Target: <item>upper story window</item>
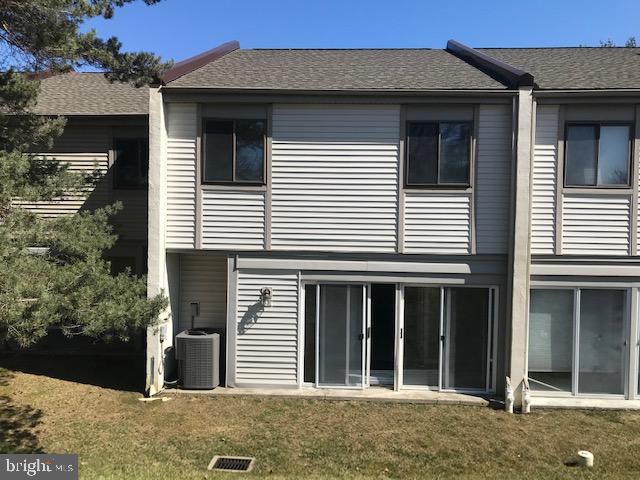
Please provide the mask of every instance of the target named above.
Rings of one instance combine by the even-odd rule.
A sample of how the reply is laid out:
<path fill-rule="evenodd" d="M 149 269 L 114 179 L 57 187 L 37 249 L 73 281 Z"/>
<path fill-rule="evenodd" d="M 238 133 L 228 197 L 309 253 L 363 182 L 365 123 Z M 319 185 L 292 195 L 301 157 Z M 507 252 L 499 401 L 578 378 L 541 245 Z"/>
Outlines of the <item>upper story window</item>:
<path fill-rule="evenodd" d="M 568 124 L 566 130 L 565 187 L 629 187 L 631 165 L 631 125 L 611 124 Z"/>
<path fill-rule="evenodd" d="M 114 189 L 138 189 L 147 187 L 148 171 L 148 143 L 146 138 L 115 138 L 113 141 L 114 157 Z"/>
<path fill-rule="evenodd" d="M 227 120 L 205 119 L 203 127 L 203 183 L 264 184 L 265 174 L 265 138 L 266 124 L 265 120 Z"/>
<path fill-rule="evenodd" d="M 407 123 L 406 170 L 405 186 L 470 186 L 471 131 L 471 122 L 446 122 L 411 122 Z"/>

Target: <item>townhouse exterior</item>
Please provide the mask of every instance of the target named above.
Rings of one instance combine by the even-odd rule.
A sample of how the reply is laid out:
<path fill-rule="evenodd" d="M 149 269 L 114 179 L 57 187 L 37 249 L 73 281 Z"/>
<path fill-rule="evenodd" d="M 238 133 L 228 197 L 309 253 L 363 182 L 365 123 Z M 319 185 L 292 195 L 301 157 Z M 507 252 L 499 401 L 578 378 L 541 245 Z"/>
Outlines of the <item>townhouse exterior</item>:
<path fill-rule="evenodd" d="M 640 72 L 636 48 L 473 49 L 450 40 L 446 49 L 294 50 L 244 50 L 234 41 L 175 65 L 148 93 L 148 294 L 163 292 L 171 299 L 160 325 L 147 333 L 147 393 L 162 391 L 174 335 L 192 327 L 215 329 L 223 335 L 225 386 L 300 389 L 345 388 L 359 391 L 378 384 L 394 390 L 428 390 L 502 396 L 508 375 L 520 404 L 525 383 L 530 387 L 534 405 L 640 405 L 638 354 L 638 234 L 638 116 Z"/>

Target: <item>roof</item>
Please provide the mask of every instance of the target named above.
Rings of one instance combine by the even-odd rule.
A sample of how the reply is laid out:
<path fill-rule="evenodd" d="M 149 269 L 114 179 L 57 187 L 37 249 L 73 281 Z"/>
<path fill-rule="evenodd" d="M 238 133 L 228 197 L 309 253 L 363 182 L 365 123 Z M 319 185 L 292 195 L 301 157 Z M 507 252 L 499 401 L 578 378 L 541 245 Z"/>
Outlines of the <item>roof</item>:
<path fill-rule="evenodd" d="M 615 47 L 611 48 L 595 47 L 566 47 L 562 48 L 478 48 L 477 50 L 512 66 L 532 74 L 538 89 L 640 89 L 640 48 Z"/>
<path fill-rule="evenodd" d="M 268 49 L 240 50 L 238 42 L 230 42 L 178 64 L 179 68 L 171 69 L 164 78 L 167 86 L 172 87 L 241 90 L 339 91 L 413 91 L 436 90 L 500 90 L 533 84 L 534 88 L 559 90 L 640 89 L 640 48 L 567 47 L 555 48 L 469 48 L 451 39 L 444 50 L 436 49 Z"/>
<path fill-rule="evenodd" d="M 55 75 L 41 80 L 40 91 L 34 112 L 43 115 L 85 115 L 89 116 L 102 115 L 148 115 L 148 105 L 149 91 L 146 87 L 136 88 L 132 84 L 118 82 L 110 83 L 102 72 L 70 72 L 63 74 Z"/>
<path fill-rule="evenodd" d="M 242 50 L 237 49 L 166 84 L 171 87 L 272 90 L 329 91 L 396 91 L 506 89 L 505 85 L 449 52 L 441 49 L 269 49 Z"/>

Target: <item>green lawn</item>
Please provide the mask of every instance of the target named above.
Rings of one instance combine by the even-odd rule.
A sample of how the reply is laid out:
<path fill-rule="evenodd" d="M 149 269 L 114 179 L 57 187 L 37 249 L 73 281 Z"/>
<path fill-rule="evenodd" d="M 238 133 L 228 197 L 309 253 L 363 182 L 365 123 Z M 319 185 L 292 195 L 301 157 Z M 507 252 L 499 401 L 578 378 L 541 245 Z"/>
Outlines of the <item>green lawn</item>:
<path fill-rule="evenodd" d="M 110 361 L 0 358 L 0 451 L 79 453 L 81 478 L 242 478 L 249 477 L 296 478 L 502 478 L 507 479 L 594 478 L 640 478 L 640 412 L 538 410 L 529 415 L 511 415 L 485 407 L 442 406 L 364 402 L 326 401 L 181 395 L 166 402 L 139 402 L 138 386 L 126 372 L 142 376 L 139 363 L 131 360 Z M 214 454 L 255 456 L 258 461 L 252 474 L 210 473 L 205 468 Z M 595 453 L 596 467 L 588 472 L 568 465 L 577 449 L 587 449 Z"/>

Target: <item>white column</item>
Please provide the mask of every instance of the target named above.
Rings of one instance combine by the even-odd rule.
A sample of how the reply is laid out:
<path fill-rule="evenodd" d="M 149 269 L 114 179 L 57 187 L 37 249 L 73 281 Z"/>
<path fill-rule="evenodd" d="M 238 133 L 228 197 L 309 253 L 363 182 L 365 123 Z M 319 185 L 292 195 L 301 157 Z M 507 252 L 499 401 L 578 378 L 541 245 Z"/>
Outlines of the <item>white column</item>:
<path fill-rule="evenodd" d="M 508 371 L 514 391 L 516 406 L 522 403 L 522 384 L 527 372 L 529 280 L 530 262 L 530 189 L 533 142 L 535 124 L 534 120 L 535 110 L 531 87 L 521 87 L 517 99 L 515 141 L 514 194 L 512 212 L 512 239 L 509 259 L 510 291 L 507 322 L 510 326 L 510 346 L 508 355 L 509 361 Z"/>
<path fill-rule="evenodd" d="M 148 184 L 148 269 L 147 286 L 148 296 L 152 297 L 160 293 L 169 295 L 165 245 L 165 233 L 166 157 L 166 133 L 163 103 L 161 91 L 158 87 L 150 87 L 149 92 L 149 161 Z M 164 382 L 163 359 L 163 350 L 172 344 L 172 330 L 169 306 L 161 315 L 158 326 L 149 328 L 147 332 L 146 392 L 150 395 L 154 395 L 162 389 Z"/>

